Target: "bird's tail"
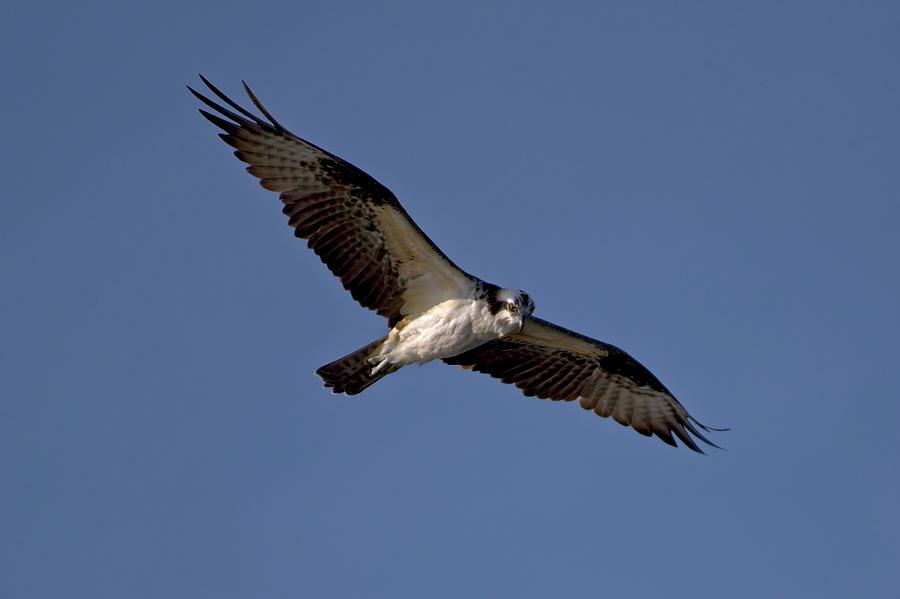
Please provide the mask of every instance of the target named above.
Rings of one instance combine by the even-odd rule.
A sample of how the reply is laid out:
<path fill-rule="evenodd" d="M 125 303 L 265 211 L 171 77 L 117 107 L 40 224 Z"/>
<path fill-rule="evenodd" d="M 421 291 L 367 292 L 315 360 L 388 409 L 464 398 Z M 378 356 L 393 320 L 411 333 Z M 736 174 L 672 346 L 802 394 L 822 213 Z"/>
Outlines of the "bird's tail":
<path fill-rule="evenodd" d="M 347 395 L 354 395 L 361 392 L 385 376 L 396 371 L 399 367 L 384 364 L 375 374 L 371 373 L 374 367 L 368 360 L 380 349 L 385 337 L 376 341 L 316 370 L 316 374 L 322 378 L 326 388 L 332 388 L 334 393 L 343 393 Z"/>

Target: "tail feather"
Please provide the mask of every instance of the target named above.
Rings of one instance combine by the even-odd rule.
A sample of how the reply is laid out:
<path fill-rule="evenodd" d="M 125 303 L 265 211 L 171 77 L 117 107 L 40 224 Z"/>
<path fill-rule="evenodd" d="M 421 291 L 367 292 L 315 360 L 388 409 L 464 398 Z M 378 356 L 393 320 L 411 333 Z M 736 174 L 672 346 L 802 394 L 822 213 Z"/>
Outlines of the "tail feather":
<path fill-rule="evenodd" d="M 347 395 L 354 395 L 361 392 L 385 376 L 396 371 L 396 367 L 387 366 L 374 375 L 371 373 L 373 366 L 367 361 L 379 348 L 385 339 L 381 338 L 333 362 L 323 366 L 316 370 L 316 374 L 323 379 L 326 388 L 332 388 L 334 393 L 343 393 Z"/>

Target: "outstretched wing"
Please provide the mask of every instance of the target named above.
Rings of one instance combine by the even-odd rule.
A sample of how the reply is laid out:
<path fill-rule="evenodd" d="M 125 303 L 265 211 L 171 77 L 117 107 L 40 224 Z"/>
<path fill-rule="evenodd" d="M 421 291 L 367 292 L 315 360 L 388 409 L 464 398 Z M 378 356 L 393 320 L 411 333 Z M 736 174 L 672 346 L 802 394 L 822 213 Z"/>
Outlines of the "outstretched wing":
<path fill-rule="evenodd" d="M 453 264 L 418 227 L 402 207 L 392 192 L 369 175 L 340 158 L 292 134 L 270 115 L 245 83 L 244 87 L 251 101 L 267 120 L 258 117 L 231 100 L 202 76 L 203 83 L 233 111 L 188 87 L 197 98 L 218 114 L 199 110 L 207 119 L 225 131 L 220 137 L 235 150 L 237 158 L 248 164 L 247 170 L 259 179 L 263 188 L 279 193 L 295 236 L 308 240 L 308 244 L 359 303 L 387 318 L 391 327 L 405 316 L 423 311 L 444 300 L 470 295 L 476 280 Z"/>
<path fill-rule="evenodd" d="M 655 435 L 670 445 L 676 446 L 673 435 L 693 450 L 703 453 L 691 435 L 712 446 L 718 447 L 699 431 L 724 430 L 707 427 L 695 420 L 656 377 L 647 369 L 621 349 L 579 334 L 538 318 L 530 318 L 522 331 L 490 342 L 444 361 L 487 374 L 520 388 L 526 396 L 569 401 L 578 399 L 581 406 L 603 417 L 612 416 L 617 422 L 632 427 L 645 436 Z"/>

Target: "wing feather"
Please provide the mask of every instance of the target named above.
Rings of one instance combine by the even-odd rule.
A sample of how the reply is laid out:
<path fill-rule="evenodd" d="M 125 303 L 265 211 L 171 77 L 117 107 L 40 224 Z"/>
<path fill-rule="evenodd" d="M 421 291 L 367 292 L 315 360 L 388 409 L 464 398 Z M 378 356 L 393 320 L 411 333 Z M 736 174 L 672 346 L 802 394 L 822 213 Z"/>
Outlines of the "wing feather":
<path fill-rule="evenodd" d="M 419 228 L 388 189 L 366 173 L 340 158 L 294 135 L 274 118 L 244 82 L 244 88 L 252 103 L 266 118 L 260 118 L 231 99 L 201 75 L 202 81 L 223 105 L 189 87 L 190 91 L 210 110 L 200 109 L 201 114 L 224 132 L 219 136 L 235 150 L 235 157 L 248 164 L 247 171 L 259 179 L 261 186 L 280 195 L 289 224 L 325 264 L 357 301 L 387 318 L 391 327 L 407 315 L 421 312 L 441 301 L 471 295 L 476 280 L 451 262 Z M 429 285 L 414 284 L 426 276 Z"/>
<path fill-rule="evenodd" d="M 635 359 L 619 348 L 593 339 L 532 316 L 521 332 L 490 342 L 444 361 L 499 378 L 502 382 L 516 385 L 525 395 L 548 399 L 571 401 L 577 399 L 582 407 L 604 417 L 610 417 L 646 436 L 656 436 L 669 445 L 677 446 L 675 437 L 692 450 L 703 453 L 693 437 L 711 446 L 718 447 L 698 430 L 728 430 L 708 428 L 696 421 L 658 379 Z"/>

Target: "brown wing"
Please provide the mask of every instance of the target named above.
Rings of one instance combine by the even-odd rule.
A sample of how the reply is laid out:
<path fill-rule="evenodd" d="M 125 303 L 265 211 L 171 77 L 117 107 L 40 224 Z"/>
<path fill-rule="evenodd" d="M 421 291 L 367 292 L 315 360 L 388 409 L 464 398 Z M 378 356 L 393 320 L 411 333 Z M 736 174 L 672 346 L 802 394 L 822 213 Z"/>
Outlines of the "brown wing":
<path fill-rule="evenodd" d="M 630 426 L 645 436 L 655 435 L 670 445 L 677 446 L 672 434 L 691 449 L 703 453 L 691 436 L 718 448 L 699 431 L 722 430 L 707 427 L 695 420 L 655 376 L 627 353 L 616 347 L 587 337 L 537 318 L 530 318 L 522 331 L 488 343 L 444 361 L 499 378 L 504 383 L 517 385 L 526 396 L 569 401 L 578 399 L 581 406 L 603 417 L 611 416 L 619 423 Z"/>
<path fill-rule="evenodd" d="M 259 179 L 263 188 L 279 193 L 295 236 L 308 240 L 308 244 L 359 303 L 387 318 L 391 327 L 408 314 L 421 312 L 445 299 L 468 296 L 474 287 L 474 279 L 453 264 L 415 224 L 391 192 L 369 175 L 340 158 L 292 134 L 270 115 L 245 83 L 244 87 L 252 102 L 269 121 L 263 120 L 235 103 L 201 75 L 201 79 L 218 98 L 235 110 L 230 110 L 188 87 L 195 96 L 219 115 L 200 110 L 205 117 L 226 132 L 219 137 L 235 149 L 236 157 L 249 165 L 246 170 Z"/>

